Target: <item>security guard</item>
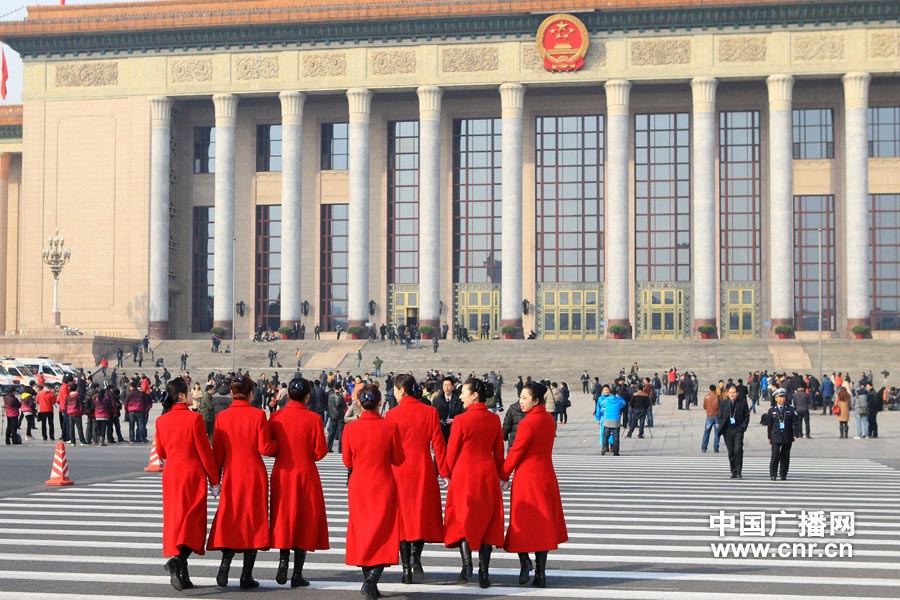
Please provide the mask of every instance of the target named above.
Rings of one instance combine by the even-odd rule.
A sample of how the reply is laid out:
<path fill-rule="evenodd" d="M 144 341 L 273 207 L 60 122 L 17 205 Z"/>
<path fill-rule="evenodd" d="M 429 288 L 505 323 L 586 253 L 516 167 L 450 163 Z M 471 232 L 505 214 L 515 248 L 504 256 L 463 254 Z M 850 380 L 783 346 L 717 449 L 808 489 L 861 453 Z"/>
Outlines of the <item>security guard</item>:
<path fill-rule="evenodd" d="M 794 429 L 797 417 L 794 407 L 785 405 L 787 391 L 783 388 L 779 388 L 773 393 L 777 405 L 769 409 L 764 417 L 763 424 L 767 425 L 769 442 L 771 446 L 770 477 L 774 481 L 779 474 L 782 480 L 786 480 L 789 467 L 791 446 L 794 440 Z"/>

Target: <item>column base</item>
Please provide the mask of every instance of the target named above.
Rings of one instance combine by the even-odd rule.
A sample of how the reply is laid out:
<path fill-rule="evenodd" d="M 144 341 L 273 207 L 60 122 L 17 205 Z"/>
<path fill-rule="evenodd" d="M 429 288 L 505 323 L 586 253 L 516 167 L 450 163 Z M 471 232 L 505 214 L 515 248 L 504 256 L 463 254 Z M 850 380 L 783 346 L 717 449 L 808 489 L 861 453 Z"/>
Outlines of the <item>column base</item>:
<path fill-rule="evenodd" d="M 696 337 L 700 337 L 702 339 L 719 339 L 716 319 L 700 319 L 694 318 L 694 333 Z M 713 330 L 705 333 L 700 331 L 701 326 L 705 329 L 712 326 Z"/>
<path fill-rule="evenodd" d="M 769 336 L 770 338 L 787 339 L 794 339 L 793 327 L 794 325 L 793 319 L 781 318 L 770 318 L 770 329 Z M 786 325 L 792 328 L 792 332 L 789 334 L 782 335 L 775 333 L 775 329 L 782 325 Z"/>
<path fill-rule="evenodd" d="M 213 327 L 219 327 L 225 330 L 225 332 L 222 337 L 222 339 L 230 339 L 232 336 L 233 320 L 213 320 Z"/>
<path fill-rule="evenodd" d="M 430 327 L 433 333 L 427 334 L 429 339 L 436 337 L 440 338 L 441 329 L 440 325 L 440 321 L 437 319 L 420 319 L 418 322 L 418 326 L 420 330 L 424 327 Z M 426 339 L 424 332 L 423 334 L 423 339 Z"/>
<path fill-rule="evenodd" d="M 163 321 L 151 321 L 149 325 L 149 337 L 154 340 L 165 340 L 170 339 L 169 324 L 167 320 Z"/>
<path fill-rule="evenodd" d="M 522 321 L 521 319 L 510 319 L 508 320 L 501 320 L 501 336 L 505 339 L 525 339 Z M 511 326 L 512 330 L 512 333 L 502 333 L 503 329 Z"/>
<path fill-rule="evenodd" d="M 854 318 L 856 319 L 847 318 L 846 334 L 848 338 L 872 339 L 870 323 L 871 325 L 871 320 L 867 318 Z M 864 326 L 870 329 L 865 333 L 857 334 L 852 330 L 857 326 Z"/>
<path fill-rule="evenodd" d="M 633 335 L 633 329 L 629 319 L 608 319 L 606 329 L 606 339 L 632 339 Z M 621 333 L 611 333 L 610 328 L 614 326 L 621 326 L 625 328 L 625 331 Z"/>

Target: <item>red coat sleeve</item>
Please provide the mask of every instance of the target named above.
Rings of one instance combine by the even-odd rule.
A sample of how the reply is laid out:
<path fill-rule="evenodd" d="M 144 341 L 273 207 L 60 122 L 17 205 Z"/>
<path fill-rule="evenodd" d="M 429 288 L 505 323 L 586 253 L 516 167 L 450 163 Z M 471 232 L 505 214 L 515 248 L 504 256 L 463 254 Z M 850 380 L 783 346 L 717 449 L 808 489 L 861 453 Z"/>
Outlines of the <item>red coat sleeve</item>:
<path fill-rule="evenodd" d="M 225 449 L 225 442 L 226 436 L 225 432 L 221 429 L 219 420 L 216 420 L 214 425 L 213 444 L 212 451 L 217 473 L 221 474 L 224 466 L 226 450 Z"/>
<path fill-rule="evenodd" d="M 393 424 L 391 424 L 392 432 L 391 464 L 395 466 L 401 465 L 405 460 L 405 454 L 403 448 L 401 435 L 398 428 Z"/>
<path fill-rule="evenodd" d="M 346 468 L 351 469 L 353 468 L 353 461 L 352 457 L 353 447 L 353 432 L 354 427 L 348 427 L 343 430 L 341 438 L 342 458 L 344 464 Z"/>
<path fill-rule="evenodd" d="M 502 430 L 499 418 L 495 418 L 493 454 L 497 470 L 498 477 L 503 480 L 504 448 Z"/>
<path fill-rule="evenodd" d="M 278 450 L 277 442 L 270 433 L 264 413 L 261 410 L 258 417 L 257 436 L 258 452 L 263 455 L 272 457 L 276 455 Z"/>
<path fill-rule="evenodd" d="M 210 484 L 215 485 L 220 484 L 220 473 L 213 455 L 202 419 L 198 416 L 193 421 L 193 438 L 197 453 Z"/>
<path fill-rule="evenodd" d="M 314 426 L 315 436 L 315 460 L 318 461 L 322 460 L 328 453 L 326 441 L 322 427 L 318 425 Z"/>
<path fill-rule="evenodd" d="M 501 479 L 508 480 L 511 474 L 518 466 L 526 452 L 532 441 L 532 433 L 531 428 L 523 420 L 519 425 L 513 446 L 511 447 L 502 467 L 501 475 Z"/>
<path fill-rule="evenodd" d="M 446 446 L 440 426 L 438 414 L 436 410 L 432 410 L 431 429 L 432 427 L 432 438 L 431 443 L 435 455 L 438 471 L 441 477 L 449 477 L 449 471 L 446 462 L 447 451 Z"/>
<path fill-rule="evenodd" d="M 165 461 L 167 458 L 165 447 L 165 434 L 161 435 L 158 429 L 155 436 L 157 455 L 159 459 Z"/>
<path fill-rule="evenodd" d="M 464 427 L 464 422 L 460 422 L 457 417 L 451 425 L 451 430 L 448 442 L 448 446 L 446 456 L 446 468 L 451 476 L 460 452 L 462 444 L 462 430 Z"/>

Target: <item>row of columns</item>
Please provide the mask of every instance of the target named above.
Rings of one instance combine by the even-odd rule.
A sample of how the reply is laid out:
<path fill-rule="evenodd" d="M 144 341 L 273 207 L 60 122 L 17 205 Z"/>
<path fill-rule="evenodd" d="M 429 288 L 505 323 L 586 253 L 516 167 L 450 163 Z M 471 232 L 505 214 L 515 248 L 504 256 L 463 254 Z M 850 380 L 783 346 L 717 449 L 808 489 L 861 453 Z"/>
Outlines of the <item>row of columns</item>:
<path fill-rule="evenodd" d="M 716 325 L 718 308 L 716 177 L 716 78 L 692 78 L 692 241 L 694 326 Z M 631 331 L 629 221 L 630 81 L 611 80 L 604 83 L 607 103 L 606 178 L 607 325 L 624 325 Z M 769 99 L 769 194 L 770 310 L 772 325 L 793 323 L 793 237 L 774 234 L 792 229 L 793 205 L 791 108 L 794 76 L 774 74 L 767 79 Z M 845 157 L 847 231 L 846 246 L 848 326 L 869 321 L 867 285 L 869 268 L 866 220 L 868 185 L 867 120 L 869 73 L 850 73 L 843 77 L 846 110 Z M 419 246 L 420 324 L 438 327 L 440 318 L 441 149 L 440 136 L 442 88 L 434 86 L 418 87 L 420 151 L 419 194 L 421 236 L 430 242 Z M 501 323 L 522 330 L 522 154 L 525 86 L 517 83 L 501 84 L 503 201 Z M 348 323 L 352 326 L 368 322 L 369 245 L 370 117 L 373 92 L 360 87 L 346 91 L 349 107 L 349 206 Z M 214 324 L 230 331 L 233 321 L 235 130 L 238 96 L 229 93 L 213 95 L 216 129 L 214 280 L 215 290 Z M 168 97 L 151 98 L 150 283 L 150 335 L 160 339 L 168 336 L 169 154 L 172 102 Z M 283 244 L 281 304 L 283 325 L 300 321 L 302 119 L 305 93 L 290 90 L 279 95 L 282 111 L 282 202 L 284 239 L 295 241 Z M 788 267 L 790 274 L 775 270 Z"/>

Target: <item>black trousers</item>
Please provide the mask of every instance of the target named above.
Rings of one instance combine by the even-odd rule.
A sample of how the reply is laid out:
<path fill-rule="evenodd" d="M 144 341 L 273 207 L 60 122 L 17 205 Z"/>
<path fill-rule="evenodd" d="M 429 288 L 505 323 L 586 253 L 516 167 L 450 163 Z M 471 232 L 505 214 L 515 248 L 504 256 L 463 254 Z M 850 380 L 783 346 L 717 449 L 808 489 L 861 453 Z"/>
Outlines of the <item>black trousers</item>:
<path fill-rule="evenodd" d="M 630 424 L 627 436 L 631 436 L 636 426 L 639 426 L 639 436 L 644 436 L 644 429 L 647 413 L 646 409 L 642 409 L 638 410 L 636 409 L 631 411 L 630 418 Z"/>
<path fill-rule="evenodd" d="M 877 416 L 878 412 L 874 412 L 870 409 L 868 414 L 868 418 L 869 438 L 877 438 L 878 436 Z"/>
<path fill-rule="evenodd" d="M 787 476 L 790 460 L 790 455 L 792 443 L 788 443 L 772 442 L 771 447 L 770 472 L 770 477 L 774 477 L 779 476 L 783 478 Z"/>
<path fill-rule="evenodd" d="M 79 441 L 83 444 L 87 443 L 84 436 L 83 424 L 81 415 L 75 416 L 70 415 L 68 418 L 68 441 L 74 445 L 76 441 L 75 436 L 76 430 L 77 430 Z"/>
<path fill-rule="evenodd" d="M 803 437 L 804 424 L 805 422 L 805 430 L 808 437 L 811 433 L 810 428 L 810 410 L 802 411 L 797 410 L 796 413 L 797 417 L 796 421 L 796 432 L 798 437 Z"/>
<path fill-rule="evenodd" d="M 742 474 L 744 432 L 736 430 L 731 427 L 726 427 L 723 437 L 728 451 L 728 456 L 732 475 L 738 475 Z"/>
<path fill-rule="evenodd" d="M 7 417 L 7 425 L 5 439 L 5 443 L 8 445 L 12 444 L 15 435 L 18 431 L 18 423 L 19 417 L 15 416 L 13 417 Z"/>
<path fill-rule="evenodd" d="M 53 411 L 48 412 L 38 412 L 38 418 L 41 424 L 41 428 L 42 436 L 45 441 L 48 439 L 48 424 L 49 426 L 49 439 L 55 439 Z"/>

